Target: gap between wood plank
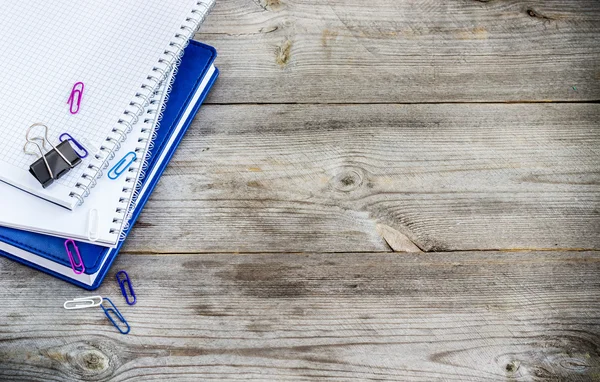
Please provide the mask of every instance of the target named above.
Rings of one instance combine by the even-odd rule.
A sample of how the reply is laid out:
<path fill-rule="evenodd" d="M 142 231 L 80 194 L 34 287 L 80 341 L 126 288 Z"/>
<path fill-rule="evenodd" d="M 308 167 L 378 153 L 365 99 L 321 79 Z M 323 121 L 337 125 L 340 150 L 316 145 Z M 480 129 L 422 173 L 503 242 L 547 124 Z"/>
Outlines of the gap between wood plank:
<path fill-rule="evenodd" d="M 313 254 L 317 252 L 294 252 L 275 251 L 271 252 L 267 251 L 248 252 L 212 251 L 190 251 L 164 252 L 142 251 L 121 251 L 120 254 L 133 255 L 147 255 L 168 256 L 191 255 L 255 255 L 259 254 L 264 255 L 281 255 L 285 254 L 306 255 Z M 420 254 L 440 254 L 459 253 L 466 252 L 470 253 L 491 252 L 512 252 L 516 253 L 523 252 L 594 252 L 600 252 L 600 249 L 570 248 L 523 248 L 521 249 L 479 249 L 432 251 L 424 251 Z M 409 255 L 419 254 L 419 252 L 405 252 L 393 251 L 390 247 L 390 251 L 353 251 L 352 253 L 388 254 Z M 347 254 L 347 251 L 335 251 L 333 252 L 318 252 L 324 254 Z"/>
<path fill-rule="evenodd" d="M 594 100 L 557 100 L 537 101 L 533 100 L 507 101 L 437 101 L 403 102 L 375 102 L 371 101 L 367 102 L 319 102 L 254 102 L 250 103 L 242 102 L 233 102 L 229 103 L 217 102 L 211 102 L 209 98 L 203 105 L 220 106 L 233 106 L 240 105 L 251 106 L 274 105 L 323 105 L 334 106 L 357 105 L 467 105 L 471 104 L 478 105 L 496 105 L 519 104 L 596 104 L 600 103 L 600 99 Z"/>

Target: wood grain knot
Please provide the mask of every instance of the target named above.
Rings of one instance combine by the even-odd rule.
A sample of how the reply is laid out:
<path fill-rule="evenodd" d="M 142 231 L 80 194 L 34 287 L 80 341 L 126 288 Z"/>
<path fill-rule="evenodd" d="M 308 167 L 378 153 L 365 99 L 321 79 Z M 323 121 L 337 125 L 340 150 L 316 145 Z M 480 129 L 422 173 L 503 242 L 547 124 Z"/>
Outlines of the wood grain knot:
<path fill-rule="evenodd" d="M 276 50 L 276 63 L 281 66 L 283 67 L 287 65 L 290 59 L 291 55 L 291 51 L 292 43 L 290 40 L 286 40 L 282 45 L 277 47 Z"/>
<path fill-rule="evenodd" d="M 95 375 L 102 374 L 110 369 L 110 365 L 109 358 L 101 352 L 95 349 L 86 349 L 86 350 L 72 354 L 72 358 L 71 363 L 78 374 L 85 375 Z"/>
<path fill-rule="evenodd" d="M 360 170 L 355 169 L 351 168 L 345 168 L 332 179 L 333 187 L 337 190 L 343 192 L 350 192 L 359 188 L 363 183 L 363 177 Z"/>
<path fill-rule="evenodd" d="M 513 353 L 500 356 L 498 360 L 506 372 L 506 376 L 511 378 L 526 379 L 530 378 L 544 380 L 571 380 L 572 375 L 576 373 L 582 376 L 591 376 L 596 369 L 600 367 L 600 357 L 597 340 L 594 333 L 581 331 L 581 333 L 574 333 L 553 337 L 545 337 L 539 342 L 535 344 L 535 350 L 527 353 L 520 353 L 518 361 Z"/>
<path fill-rule="evenodd" d="M 588 363 L 591 358 L 590 354 L 588 352 L 587 355 L 579 358 L 570 357 L 566 357 L 558 362 L 561 367 L 567 370 L 571 370 L 575 372 L 585 372 L 591 367 Z"/>
<path fill-rule="evenodd" d="M 539 12 L 532 8 L 528 8 L 527 7 L 526 12 L 530 17 L 545 20 L 554 20 L 554 18 L 543 14 Z"/>
<path fill-rule="evenodd" d="M 78 342 L 65 345 L 58 348 L 54 348 L 50 349 L 45 352 L 46 356 L 56 363 L 56 368 L 61 370 L 66 374 L 79 378 L 100 377 L 105 377 L 113 374 L 113 366 L 108 355 L 99 349 L 99 345 L 95 345 L 85 342 Z"/>
<path fill-rule="evenodd" d="M 513 360 L 507 364 L 505 368 L 508 373 L 516 373 L 520 366 L 520 362 L 516 360 Z"/>
<path fill-rule="evenodd" d="M 278 9 L 281 4 L 281 0 L 254 0 L 254 2 L 266 11 L 274 11 Z"/>

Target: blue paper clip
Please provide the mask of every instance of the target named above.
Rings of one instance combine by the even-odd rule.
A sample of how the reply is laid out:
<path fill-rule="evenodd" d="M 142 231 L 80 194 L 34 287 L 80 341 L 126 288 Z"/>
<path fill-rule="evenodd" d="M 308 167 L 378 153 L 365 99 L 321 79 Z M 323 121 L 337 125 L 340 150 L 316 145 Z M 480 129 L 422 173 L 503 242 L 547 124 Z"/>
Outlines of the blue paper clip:
<path fill-rule="evenodd" d="M 100 306 L 104 312 L 106 316 L 111 322 L 119 331 L 120 333 L 124 334 L 128 334 L 130 331 L 130 326 L 121 314 L 112 301 L 108 298 L 103 298 L 103 302 Z M 122 330 L 121 328 L 110 315 L 111 311 L 126 327 L 126 330 Z M 112 307 L 106 308 L 103 305 L 104 301 L 108 301 Z"/>
<path fill-rule="evenodd" d="M 117 282 L 118 282 L 123 295 L 128 305 L 134 305 L 136 302 L 136 296 L 129 277 L 127 273 L 123 270 L 116 273 Z M 134 300 L 130 302 L 129 295 L 131 295 Z M 129 294 L 128 295 L 126 288 L 126 284 L 129 290 Z M 120 278 L 120 275 L 124 275 L 125 278 L 123 279 Z"/>
<path fill-rule="evenodd" d="M 75 146 L 78 150 L 79 150 L 84 154 L 82 154 L 76 150 L 74 150 L 77 155 L 82 159 L 87 157 L 88 155 L 88 151 L 76 140 L 68 133 L 62 133 L 59 138 L 60 142 L 67 140 L 71 141 Z"/>
<path fill-rule="evenodd" d="M 127 169 L 137 158 L 136 152 L 131 151 L 124 156 L 115 166 L 110 169 L 108 173 L 108 177 L 113 180 L 117 179 L 120 175 L 124 173 Z M 128 158 L 132 158 L 129 161 Z"/>

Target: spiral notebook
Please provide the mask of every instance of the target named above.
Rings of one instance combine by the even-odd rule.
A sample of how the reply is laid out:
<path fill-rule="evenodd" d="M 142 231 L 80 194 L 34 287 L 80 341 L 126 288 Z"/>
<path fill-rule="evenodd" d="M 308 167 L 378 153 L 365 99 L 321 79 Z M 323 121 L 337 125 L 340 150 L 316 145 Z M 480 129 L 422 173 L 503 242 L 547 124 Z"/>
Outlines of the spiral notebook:
<path fill-rule="evenodd" d="M 0 57 L 0 81 L 4 90 L 0 92 L 0 180 L 29 193 L 69 209 L 82 205 L 97 183 L 108 181 L 102 177 L 103 171 L 120 151 L 158 86 L 177 65 L 184 48 L 201 24 L 216 0 L 137 0 L 101 2 L 57 0 L 49 1 L 29 0 L 25 1 L 5 2 L 0 13 L 0 32 L 3 53 Z M 29 166 L 39 158 L 24 153 L 26 130 L 36 122 L 48 126 L 48 140 L 56 146 L 62 133 L 68 133 L 96 151 L 46 189 L 29 173 Z M 74 85 L 80 82 L 85 84 L 79 113 L 72 114 L 67 103 Z M 135 186 L 116 190 L 114 195 L 105 196 L 118 201 L 128 192 L 132 196 Z"/>
<path fill-rule="evenodd" d="M 106 171 L 90 196 L 86 198 L 84 205 L 72 211 L 24 192 L 0 181 L 0 226 L 13 228 L 83 241 L 111 247 L 116 246 L 132 197 L 132 189 L 139 189 L 139 179 L 143 177 L 145 159 L 144 154 L 148 152 L 154 140 L 154 134 L 159 125 L 158 121 L 169 90 L 171 77 L 169 77 L 154 94 L 139 121 L 133 125 L 128 139 L 122 143 L 121 152 L 126 153 L 135 152 L 136 159 L 123 175 L 114 180 L 107 179 Z M 121 154 L 108 161 L 110 167 L 115 165 L 125 154 Z"/>
<path fill-rule="evenodd" d="M 194 117 L 218 76 L 218 69 L 213 65 L 217 53 L 214 48 L 192 40 L 186 49 L 180 67 L 173 84 L 169 99 L 166 103 L 162 120 L 148 158 L 146 176 L 141 180 L 142 186 L 139 191 L 138 198 L 132 205 L 131 214 L 127 219 L 131 223 L 123 232 L 125 237 L 130 231 L 131 226 L 136 220 L 175 151 L 184 136 Z M 64 246 L 64 240 L 55 237 L 0 227 L 0 256 L 4 256 L 84 288 L 95 289 L 100 285 L 123 244 L 121 240 L 116 248 L 107 248 L 85 243 L 77 242 L 81 257 L 85 270 L 78 274 L 74 273 Z"/>

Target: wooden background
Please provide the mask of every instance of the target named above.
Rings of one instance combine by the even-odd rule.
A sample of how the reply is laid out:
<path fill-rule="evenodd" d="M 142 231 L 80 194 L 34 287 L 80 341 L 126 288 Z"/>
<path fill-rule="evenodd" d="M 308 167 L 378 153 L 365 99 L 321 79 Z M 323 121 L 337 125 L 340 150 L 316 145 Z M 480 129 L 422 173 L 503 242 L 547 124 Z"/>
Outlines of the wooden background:
<path fill-rule="evenodd" d="M 0 379 L 12 381 L 284 380 L 511 381 L 600 381 L 600 2 L 596 0 L 321 0 L 220 0 L 196 39 L 217 47 L 220 76 L 98 294 L 113 298 L 132 327 L 131 335 L 121 336 L 98 311 L 65 312 L 61 303 L 85 293 L 79 288 L 0 258 Z M 113 275 L 124 268 L 131 276 L 139 299 L 134 307 L 124 305 Z"/>

